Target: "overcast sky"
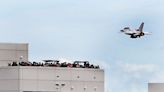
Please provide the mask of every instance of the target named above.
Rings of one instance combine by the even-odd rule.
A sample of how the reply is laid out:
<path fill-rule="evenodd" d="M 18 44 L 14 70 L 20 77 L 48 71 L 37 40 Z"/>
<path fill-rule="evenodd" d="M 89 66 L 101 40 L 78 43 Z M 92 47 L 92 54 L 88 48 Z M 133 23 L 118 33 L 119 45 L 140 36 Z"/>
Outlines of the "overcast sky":
<path fill-rule="evenodd" d="M 99 64 L 105 69 L 105 83 L 106 85 L 105 92 L 147 92 L 147 82 L 164 82 L 163 60 L 164 54 L 164 35 L 163 37 L 164 31 L 164 1 L 162 0 L 0 0 L 0 42 L 25 43 L 29 43 L 29 61 L 37 60 L 48 59 L 75 60 L 88 60 L 94 63 Z M 145 22 L 144 31 L 152 32 L 152 35 L 142 37 L 138 39 L 132 39 L 128 36 L 120 33 L 119 31 L 123 28 L 127 26 L 131 27 L 132 29 L 138 28 L 141 22 Z"/>

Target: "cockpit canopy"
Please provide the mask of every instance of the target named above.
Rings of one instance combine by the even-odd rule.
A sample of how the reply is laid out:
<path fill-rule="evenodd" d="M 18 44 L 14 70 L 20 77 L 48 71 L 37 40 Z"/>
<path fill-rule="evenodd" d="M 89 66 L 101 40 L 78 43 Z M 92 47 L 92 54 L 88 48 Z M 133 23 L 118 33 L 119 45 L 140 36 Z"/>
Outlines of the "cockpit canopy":
<path fill-rule="evenodd" d="M 125 27 L 124 29 L 131 29 L 129 27 Z"/>

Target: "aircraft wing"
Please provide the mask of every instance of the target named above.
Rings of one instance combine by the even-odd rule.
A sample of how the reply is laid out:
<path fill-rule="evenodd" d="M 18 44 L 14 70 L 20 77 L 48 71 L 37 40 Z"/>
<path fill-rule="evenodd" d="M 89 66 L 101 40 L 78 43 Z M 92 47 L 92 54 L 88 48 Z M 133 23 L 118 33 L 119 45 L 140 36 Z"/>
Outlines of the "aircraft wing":
<path fill-rule="evenodd" d="M 126 31 L 125 34 L 130 35 L 135 35 L 137 33 L 133 31 Z"/>

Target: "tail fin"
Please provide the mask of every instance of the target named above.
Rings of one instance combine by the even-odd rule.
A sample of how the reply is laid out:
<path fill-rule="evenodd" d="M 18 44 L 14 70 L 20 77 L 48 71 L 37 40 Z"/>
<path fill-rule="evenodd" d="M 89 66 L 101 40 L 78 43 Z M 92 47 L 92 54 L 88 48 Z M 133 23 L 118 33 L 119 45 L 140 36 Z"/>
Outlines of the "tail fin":
<path fill-rule="evenodd" d="M 139 31 L 143 31 L 144 22 L 142 22 L 139 28 Z"/>

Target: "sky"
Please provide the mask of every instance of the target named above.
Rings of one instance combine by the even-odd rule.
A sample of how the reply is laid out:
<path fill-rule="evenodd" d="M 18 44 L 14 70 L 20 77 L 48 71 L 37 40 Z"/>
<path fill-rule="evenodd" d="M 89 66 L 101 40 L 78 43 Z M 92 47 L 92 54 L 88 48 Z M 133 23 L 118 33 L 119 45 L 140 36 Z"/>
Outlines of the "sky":
<path fill-rule="evenodd" d="M 147 83 L 151 82 L 164 82 L 164 68 L 161 66 L 164 64 L 163 60 L 164 54 L 164 43 L 163 45 L 164 37 L 164 25 L 164 1 L 162 0 L 0 0 L 0 42 L 9 43 L 29 43 L 29 61 L 38 61 L 44 59 L 59 59 L 64 61 L 83 60 L 89 60 L 91 63 L 98 64 L 105 70 L 105 92 L 148 92 L 147 87 Z M 137 39 L 132 39 L 128 36 L 120 33 L 120 30 L 128 25 L 132 29 L 138 28 L 142 21 L 145 23 L 144 30 L 152 33 L 152 35 L 145 36 Z"/>

